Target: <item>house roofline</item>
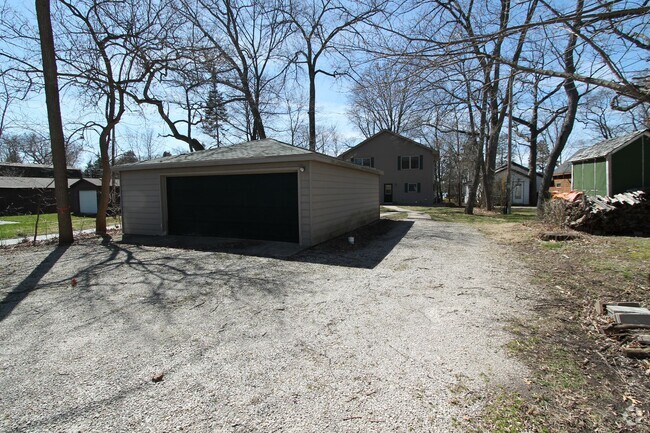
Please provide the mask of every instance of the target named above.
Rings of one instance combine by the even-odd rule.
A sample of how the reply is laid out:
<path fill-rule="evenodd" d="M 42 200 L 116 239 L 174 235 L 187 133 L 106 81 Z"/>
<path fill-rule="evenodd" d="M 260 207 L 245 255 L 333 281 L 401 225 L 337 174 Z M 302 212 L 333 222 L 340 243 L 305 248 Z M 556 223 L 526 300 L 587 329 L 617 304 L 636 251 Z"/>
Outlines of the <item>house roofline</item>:
<path fill-rule="evenodd" d="M 383 171 L 373 168 L 361 166 L 347 162 L 325 155 L 318 154 L 313 152 L 308 154 L 299 154 L 246 158 L 220 159 L 176 162 L 172 161 L 155 164 L 140 164 L 136 163 L 117 166 L 113 167 L 113 171 L 120 173 L 121 172 L 148 170 L 170 169 L 177 168 L 202 167 L 254 164 L 309 161 L 314 161 L 362 171 L 379 175 L 383 175 Z"/>
<path fill-rule="evenodd" d="M 337 158 L 344 158 L 346 154 L 347 154 L 355 150 L 381 134 L 387 133 L 394 136 L 405 140 L 411 143 L 424 149 L 429 151 L 437 157 L 439 158 L 439 152 L 414 140 L 394 132 L 387 129 L 382 130 L 363 140 L 363 141 L 347 150 L 341 153 Z"/>

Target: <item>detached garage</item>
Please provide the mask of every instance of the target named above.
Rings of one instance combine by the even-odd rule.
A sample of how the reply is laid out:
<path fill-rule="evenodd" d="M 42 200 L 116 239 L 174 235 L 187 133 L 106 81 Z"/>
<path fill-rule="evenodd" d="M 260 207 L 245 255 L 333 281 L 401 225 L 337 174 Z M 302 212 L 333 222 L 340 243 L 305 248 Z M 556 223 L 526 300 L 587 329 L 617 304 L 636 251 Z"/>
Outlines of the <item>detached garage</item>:
<path fill-rule="evenodd" d="M 123 229 L 125 234 L 201 236 L 279 241 L 297 243 L 303 246 L 311 246 L 379 219 L 378 187 L 380 171 L 356 165 L 270 139 L 264 139 L 228 147 L 196 152 L 115 167 L 120 176 Z"/>

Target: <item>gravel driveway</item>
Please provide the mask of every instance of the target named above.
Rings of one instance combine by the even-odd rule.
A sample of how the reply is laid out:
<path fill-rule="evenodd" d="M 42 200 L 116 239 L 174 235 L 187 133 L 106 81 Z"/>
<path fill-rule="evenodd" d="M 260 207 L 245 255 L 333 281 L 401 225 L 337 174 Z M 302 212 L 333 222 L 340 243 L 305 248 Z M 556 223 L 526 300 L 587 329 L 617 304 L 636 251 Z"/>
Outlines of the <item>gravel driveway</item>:
<path fill-rule="evenodd" d="M 458 420 L 475 415 L 481 406 L 481 395 L 489 386 L 521 387 L 526 370 L 502 350 L 509 337 L 502 326 L 520 307 L 515 294 L 526 280 L 505 252 L 470 226 L 417 220 L 367 242 L 352 253 L 360 256 L 385 249 L 385 257 L 372 268 L 345 266 L 335 251 L 307 250 L 294 261 L 222 253 L 108 243 L 95 239 L 83 240 L 65 250 L 51 246 L 0 250 L 0 431 L 131 431 L 282 432 L 455 431 Z M 163 380 L 154 384 L 152 376 L 163 373 Z M 325 264 L 328 253 L 337 265 Z"/>

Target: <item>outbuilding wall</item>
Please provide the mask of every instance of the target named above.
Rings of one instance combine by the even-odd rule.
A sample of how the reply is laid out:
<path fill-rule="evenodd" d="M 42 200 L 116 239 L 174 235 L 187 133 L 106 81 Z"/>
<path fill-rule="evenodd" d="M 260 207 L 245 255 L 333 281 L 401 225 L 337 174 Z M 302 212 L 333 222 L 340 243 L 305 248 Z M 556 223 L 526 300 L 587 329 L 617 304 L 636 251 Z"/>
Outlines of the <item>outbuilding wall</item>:
<path fill-rule="evenodd" d="M 574 162 L 572 169 L 572 189 L 576 191 L 580 191 L 589 196 L 599 195 L 604 196 L 608 195 L 608 178 L 607 161 L 603 158 L 598 158 L 593 160 Z"/>
<path fill-rule="evenodd" d="M 641 136 L 638 139 L 614 153 L 611 157 L 611 180 L 612 186 L 611 191 L 611 195 L 623 192 L 629 189 L 646 188 L 650 186 L 650 139 L 646 136 Z"/>
<path fill-rule="evenodd" d="M 328 164 L 312 161 L 309 168 L 309 175 L 311 186 L 311 239 L 313 244 L 319 243 L 332 238 L 379 219 L 379 187 L 378 174 L 370 173 Z"/>
<path fill-rule="evenodd" d="M 297 162 L 222 166 L 161 169 L 150 169 L 121 172 L 121 198 L 124 234 L 159 235 L 168 235 L 166 199 L 166 178 L 172 176 L 202 176 L 234 174 L 251 174 L 293 172 L 297 173 L 298 185 L 300 245 L 309 246 L 326 240 L 373 221 L 379 218 L 378 185 L 378 174 L 366 171 L 313 161 Z"/>

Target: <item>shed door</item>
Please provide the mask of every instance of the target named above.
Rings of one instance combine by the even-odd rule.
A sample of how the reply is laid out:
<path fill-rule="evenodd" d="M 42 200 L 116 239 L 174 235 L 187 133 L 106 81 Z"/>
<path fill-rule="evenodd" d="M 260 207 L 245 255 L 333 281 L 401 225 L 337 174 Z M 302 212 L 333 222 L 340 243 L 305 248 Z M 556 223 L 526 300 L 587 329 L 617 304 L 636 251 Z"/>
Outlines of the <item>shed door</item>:
<path fill-rule="evenodd" d="M 97 191 L 93 190 L 79 190 L 79 210 L 81 214 L 93 215 L 97 215 Z"/>
<path fill-rule="evenodd" d="M 173 235 L 208 236 L 293 242 L 299 242 L 297 173 L 275 173 L 269 174 L 207 176 L 175 177 L 167 177 L 168 232 Z"/>

